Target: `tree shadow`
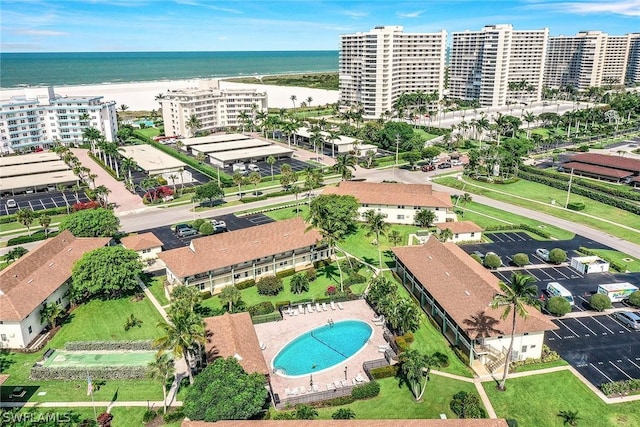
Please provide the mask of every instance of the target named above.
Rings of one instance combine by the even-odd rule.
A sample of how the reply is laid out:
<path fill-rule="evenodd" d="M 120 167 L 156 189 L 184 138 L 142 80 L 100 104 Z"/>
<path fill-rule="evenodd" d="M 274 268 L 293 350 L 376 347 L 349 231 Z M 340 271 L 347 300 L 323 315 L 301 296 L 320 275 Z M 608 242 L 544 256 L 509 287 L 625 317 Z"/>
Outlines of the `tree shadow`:
<path fill-rule="evenodd" d="M 336 277 L 340 278 L 339 277 L 339 273 L 337 265 L 333 264 L 329 264 L 329 265 L 324 266 L 319 269 L 319 273 L 325 277 L 326 278 L 330 280 L 336 281 Z"/>
<path fill-rule="evenodd" d="M 14 355 L 8 350 L 0 350 L 0 372 L 6 372 L 15 362 L 14 358 L 12 356 Z"/>
<path fill-rule="evenodd" d="M 480 337 L 485 338 L 494 335 L 503 335 L 506 333 L 494 327 L 500 322 L 500 320 L 490 316 L 484 311 L 480 311 L 475 314 L 471 315 L 470 318 L 462 320 L 465 326 L 466 324 L 465 332 L 471 337 Z"/>

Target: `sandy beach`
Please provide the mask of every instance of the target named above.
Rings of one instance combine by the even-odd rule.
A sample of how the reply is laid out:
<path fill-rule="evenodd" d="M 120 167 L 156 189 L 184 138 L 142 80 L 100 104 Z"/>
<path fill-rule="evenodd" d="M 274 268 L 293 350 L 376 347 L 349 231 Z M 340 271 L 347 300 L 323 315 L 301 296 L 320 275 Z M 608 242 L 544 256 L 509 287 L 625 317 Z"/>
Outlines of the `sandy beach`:
<path fill-rule="evenodd" d="M 149 110 L 158 109 L 160 105 L 154 98 L 159 94 L 172 90 L 198 87 L 198 80 L 179 80 L 127 83 L 72 86 L 54 86 L 55 93 L 64 96 L 103 96 L 105 100 L 115 100 L 118 106 L 124 104 L 128 106 L 130 110 Z M 309 97 L 313 99 L 311 106 L 323 105 L 338 102 L 338 91 L 334 91 L 299 87 L 292 87 L 237 83 L 233 82 L 220 81 L 220 89 L 231 88 L 255 88 L 261 91 L 266 91 L 268 95 L 268 107 L 273 108 L 289 108 L 294 106 L 290 98 L 293 94 L 297 97 L 296 106 Z M 0 99 L 8 99 L 14 96 L 24 96 L 26 91 L 28 95 L 35 90 L 42 93 L 43 89 L 31 88 L 16 88 L 12 89 L 0 89 Z"/>

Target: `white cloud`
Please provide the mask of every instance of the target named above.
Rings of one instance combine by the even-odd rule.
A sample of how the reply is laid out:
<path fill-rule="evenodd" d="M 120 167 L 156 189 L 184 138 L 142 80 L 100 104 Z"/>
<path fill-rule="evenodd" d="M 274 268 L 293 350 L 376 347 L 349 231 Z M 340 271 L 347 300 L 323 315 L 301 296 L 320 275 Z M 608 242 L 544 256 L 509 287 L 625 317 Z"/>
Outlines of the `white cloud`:
<path fill-rule="evenodd" d="M 207 3 L 200 3 L 195 1 L 189 0 L 177 0 L 176 3 L 182 5 L 192 6 L 197 7 L 203 7 L 208 9 L 217 11 L 230 13 L 235 14 L 242 14 L 243 12 L 237 9 L 225 8 L 217 6 Z"/>
<path fill-rule="evenodd" d="M 16 34 L 32 36 L 48 36 L 46 37 L 66 36 L 70 34 L 62 31 L 48 30 L 24 29 L 18 29 L 13 31 Z"/>
<path fill-rule="evenodd" d="M 397 16 L 400 18 L 417 18 L 421 16 L 424 12 L 425 11 L 416 11 L 414 12 L 405 13 L 401 12 L 397 12 L 396 15 Z"/>
<path fill-rule="evenodd" d="M 590 1 L 564 2 L 554 3 L 546 1 L 534 2 L 525 7 L 535 9 L 555 10 L 567 13 L 583 14 L 596 14 L 609 13 L 627 16 L 640 16 L 640 0 L 614 0 L 604 1 L 601 0 L 597 1 Z"/>
<path fill-rule="evenodd" d="M 342 14 L 356 19 L 365 17 L 369 15 L 367 12 L 353 11 L 343 11 Z"/>

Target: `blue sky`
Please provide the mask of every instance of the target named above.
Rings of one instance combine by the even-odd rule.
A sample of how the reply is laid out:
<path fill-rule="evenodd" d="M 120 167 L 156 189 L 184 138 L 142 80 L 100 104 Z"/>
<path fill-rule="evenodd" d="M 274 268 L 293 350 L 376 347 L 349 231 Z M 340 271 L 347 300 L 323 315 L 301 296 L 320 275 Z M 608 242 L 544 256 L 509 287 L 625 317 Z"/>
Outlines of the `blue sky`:
<path fill-rule="evenodd" d="M 430 0 L 412 1 L 374 0 L 340 1 L 302 0 L 292 1 L 134 0 L 1 0 L 1 52 L 56 51 L 197 51 L 272 50 L 338 50 L 339 34 L 366 31 L 379 25 L 403 25 L 406 32 L 414 32 L 479 30 L 483 25 L 509 23 L 516 29 L 536 29 L 548 27 L 551 35 L 570 35 L 582 30 L 600 30 L 617 35 L 640 31 L 640 0 Z"/>

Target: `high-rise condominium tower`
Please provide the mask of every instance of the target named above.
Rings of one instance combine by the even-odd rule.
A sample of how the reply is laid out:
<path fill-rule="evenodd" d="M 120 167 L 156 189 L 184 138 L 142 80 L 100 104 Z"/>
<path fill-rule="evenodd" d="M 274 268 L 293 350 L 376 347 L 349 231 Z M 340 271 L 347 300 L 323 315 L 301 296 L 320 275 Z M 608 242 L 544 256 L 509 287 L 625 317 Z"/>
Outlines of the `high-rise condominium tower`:
<path fill-rule="evenodd" d="M 441 98 L 444 88 L 446 43 L 447 39 L 446 31 L 434 33 L 404 33 L 402 26 L 381 26 L 366 32 L 342 35 L 339 60 L 340 102 L 345 107 L 361 104 L 364 118 L 377 118 L 387 111 L 392 112 L 394 102 L 402 93 L 422 92 L 431 94 L 435 91 Z"/>
<path fill-rule="evenodd" d="M 507 24 L 486 26 L 480 31 L 453 32 L 453 41 L 451 53 L 449 75 L 449 97 L 470 101 L 477 100 L 481 106 L 498 106 L 510 103 L 527 103 L 541 99 L 544 65 L 549 29 L 517 31 Z"/>

